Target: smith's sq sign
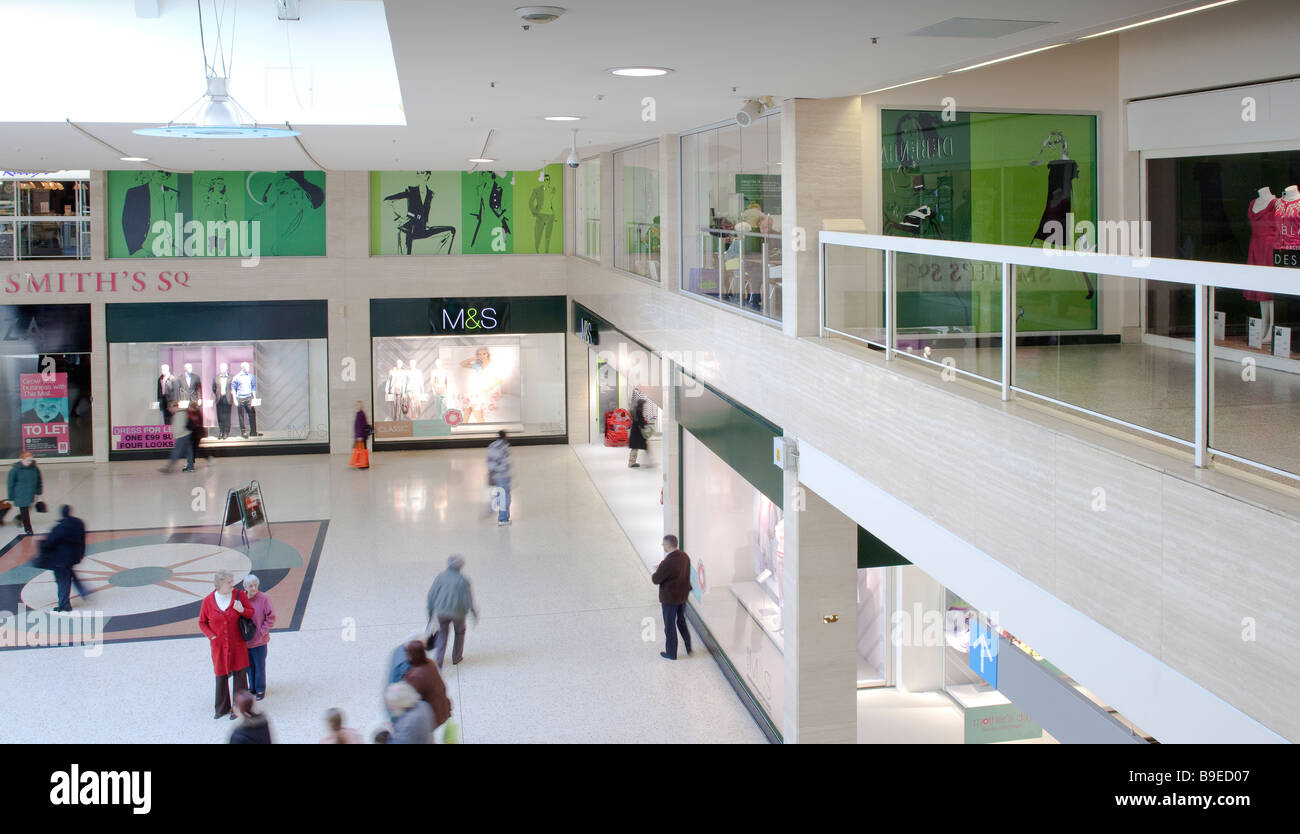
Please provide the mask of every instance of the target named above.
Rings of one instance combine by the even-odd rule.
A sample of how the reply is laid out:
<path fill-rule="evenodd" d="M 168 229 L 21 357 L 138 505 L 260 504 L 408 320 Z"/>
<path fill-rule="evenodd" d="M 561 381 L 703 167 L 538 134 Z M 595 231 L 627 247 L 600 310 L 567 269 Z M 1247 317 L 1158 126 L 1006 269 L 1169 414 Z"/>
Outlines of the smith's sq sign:
<path fill-rule="evenodd" d="M 3 286 L 4 293 L 74 294 L 99 293 L 144 292 L 150 290 L 166 292 L 176 288 L 189 288 L 191 279 L 190 274 L 184 271 L 163 271 L 155 273 L 140 271 L 104 272 L 65 272 L 36 274 L 31 272 L 7 274 Z"/>
<path fill-rule="evenodd" d="M 432 331 L 439 333 L 471 334 L 497 332 L 504 330 L 507 326 L 509 318 L 509 303 L 501 302 L 489 299 L 433 299 L 430 304 L 430 323 Z"/>

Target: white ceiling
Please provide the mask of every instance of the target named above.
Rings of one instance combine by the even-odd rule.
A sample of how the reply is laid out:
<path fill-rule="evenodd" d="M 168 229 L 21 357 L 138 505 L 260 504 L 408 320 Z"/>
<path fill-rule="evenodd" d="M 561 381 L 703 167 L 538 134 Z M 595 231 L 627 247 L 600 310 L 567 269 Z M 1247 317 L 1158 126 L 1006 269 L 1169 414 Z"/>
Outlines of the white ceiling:
<path fill-rule="evenodd" d="M 498 169 L 531 169 L 567 154 L 570 124 L 543 122 L 543 115 L 580 114 L 579 141 L 583 154 L 720 121 L 730 116 L 746 97 L 830 97 L 860 93 L 1205 3 L 1150 0 L 945 0 L 922 2 L 857 0 L 554 0 L 569 9 L 560 20 L 523 31 L 513 10 L 522 0 L 384 0 L 391 54 L 384 54 L 383 38 L 355 7 L 378 6 L 378 0 L 302 0 L 302 22 L 277 22 L 271 0 L 241 0 L 235 66 L 288 66 L 278 47 L 288 27 L 296 68 L 315 68 L 313 101 L 330 103 L 326 116 L 297 113 L 303 143 L 324 168 L 335 170 L 466 168 L 493 128 L 489 153 Z M 0 89 L 0 118 L 24 121 L 0 121 L 0 169 L 132 167 L 61 120 L 67 117 L 118 149 L 176 169 L 285 169 L 315 167 L 293 140 L 183 140 L 136 136 L 131 130 L 152 123 L 128 120 L 157 112 L 156 123 L 168 120 L 202 92 L 202 66 L 193 0 L 160 0 L 161 19 L 137 19 L 133 0 L 93 0 L 98 13 L 94 27 L 75 22 L 90 0 L 0 0 L 0 31 L 11 31 L 24 9 L 59 9 L 71 22 L 61 31 L 36 34 L 52 65 L 76 67 L 78 75 L 11 72 Z M 994 38 L 907 36 L 953 17 L 1057 22 Z M 350 102 L 366 121 L 391 120 L 391 67 L 395 64 L 406 125 L 317 124 Z M 68 87 L 106 85 L 123 96 L 117 109 L 93 108 L 89 116 L 79 115 Z M 608 67 L 641 64 L 672 67 L 677 72 L 658 79 L 617 78 L 604 73 Z M 236 86 L 233 94 L 264 122 L 268 99 L 264 88 L 245 96 Z M 141 81 L 138 51 L 152 39 L 159 58 Z M 655 97 L 655 123 L 642 120 L 644 96 Z M 358 101 L 356 76 L 368 81 Z M 111 121 L 105 112 L 131 114 Z"/>

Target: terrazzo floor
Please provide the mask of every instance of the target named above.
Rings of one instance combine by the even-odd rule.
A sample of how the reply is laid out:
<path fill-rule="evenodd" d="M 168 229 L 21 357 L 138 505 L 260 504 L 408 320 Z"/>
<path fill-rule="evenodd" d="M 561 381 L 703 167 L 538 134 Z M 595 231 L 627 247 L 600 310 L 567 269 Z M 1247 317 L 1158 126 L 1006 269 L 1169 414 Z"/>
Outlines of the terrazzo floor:
<path fill-rule="evenodd" d="M 381 693 L 390 651 L 424 623 L 424 601 L 429 584 L 452 552 L 462 554 L 483 617 L 469 628 L 464 663 L 443 670 L 465 743 L 568 742 L 657 743 L 761 743 L 765 740 L 707 653 L 670 663 L 659 658 L 658 605 L 643 562 L 569 446 L 515 447 L 512 526 L 498 528 L 488 510 L 483 450 L 379 453 L 370 471 L 350 471 L 346 454 L 218 459 L 193 474 L 160 475 L 154 462 L 44 465 L 45 499 L 53 508 L 69 502 L 92 530 L 214 523 L 227 488 L 256 477 L 261 482 L 270 522 L 329 518 L 330 524 L 299 632 L 274 632 L 268 652 L 268 697 L 261 703 L 277 742 L 316 742 L 324 733 L 322 715 L 330 706 L 344 710 L 348 724 L 367 734 L 381 722 Z M 6 696 L 0 727 L 1 743 L 224 743 L 234 722 L 212 719 L 213 680 L 207 641 L 199 637 L 105 644 L 97 657 L 78 646 L 0 650 L 0 676 Z M 35 516 L 38 534 L 53 525 L 53 514 Z"/>

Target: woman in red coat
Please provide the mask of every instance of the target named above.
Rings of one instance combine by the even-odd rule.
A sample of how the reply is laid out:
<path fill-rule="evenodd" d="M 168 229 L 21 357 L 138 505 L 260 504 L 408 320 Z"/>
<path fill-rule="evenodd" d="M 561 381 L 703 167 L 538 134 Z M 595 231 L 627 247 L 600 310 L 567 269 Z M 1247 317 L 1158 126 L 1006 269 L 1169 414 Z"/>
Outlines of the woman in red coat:
<path fill-rule="evenodd" d="M 231 692 L 226 679 L 233 676 L 234 692 L 247 689 L 248 650 L 239 630 L 239 617 L 253 618 L 253 606 L 243 591 L 234 588 L 233 574 L 226 570 L 217 570 L 214 575 L 214 592 L 203 599 L 200 610 L 199 625 L 203 633 L 209 638 L 216 683 L 215 719 L 227 716 L 232 720 L 237 717 L 231 706 Z"/>

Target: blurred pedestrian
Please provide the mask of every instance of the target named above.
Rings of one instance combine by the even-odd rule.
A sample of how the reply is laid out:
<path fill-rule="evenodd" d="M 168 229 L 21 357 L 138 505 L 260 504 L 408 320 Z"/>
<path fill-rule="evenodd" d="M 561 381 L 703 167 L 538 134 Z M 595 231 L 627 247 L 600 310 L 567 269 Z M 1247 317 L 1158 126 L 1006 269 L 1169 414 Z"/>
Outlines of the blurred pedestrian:
<path fill-rule="evenodd" d="M 433 722 L 433 711 L 412 686 L 404 681 L 400 681 L 389 686 L 385 693 L 385 699 L 390 712 L 394 716 L 392 733 L 389 743 L 396 744 L 432 744 Z"/>
<path fill-rule="evenodd" d="M 223 568 L 214 572 L 214 592 L 205 597 L 201 604 L 199 619 L 200 630 L 209 638 L 213 665 L 216 678 L 215 719 L 227 716 L 233 721 L 236 717 L 231 705 L 231 686 L 236 696 L 247 689 L 248 650 L 239 628 L 239 618 L 252 618 L 253 607 L 245 592 L 234 587 L 233 573 Z"/>
<path fill-rule="evenodd" d="M 34 455 L 28 451 L 24 451 L 17 462 L 12 465 L 7 480 L 7 497 L 20 511 L 15 523 L 21 523 L 27 536 L 34 535 L 29 510 L 43 492 L 43 485 L 41 473 L 35 462 Z"/>
<path fill-rule="evenodd" d="M 77 591 L 84 601 L 89 594 L 72 568 L 81 562 L 85 554 L 85 526 L 81 520 L 72 515 L 72 508 L 65 504 L 61 509 L 61 519 L 40 544 L 38 566 L 52 570 L 55 576 L 58 598 L 54 613 L 68 613 L 72 611 L 70 600 L 70 585 L 75 584 Z"/>
<path fill-rule="evenodd" d="M 266 689 L 266 662 L 270 632 L 276 622 L 276 615 L 270 599 L 266 594 L 260 592 L 260 580 L 255 574 L 248 574 L 243 581 L 244 588 L 253 608 L 252 619 L 256 630 L 253 638 L 246 643 L 249 657 L 248 680 L 248 689 L 254 693 L 256 700 L 263 700 Z"/>
<path fill-rule="evenodd" d="M 187 464 L 183 471 L 194 471 L 194 452 L 191 421 L 189 409 L 176 408 L 171 414 L 171 427 L 174 440 L 174 445 L 167 465 L 159 471 L 165 474 L 170 474 L 173 470 L 176 463 L 183 455 L 187 458 Z"/>
<path fill-rule="evenodd" d="M 412 640 L 406 644 L 407 656 L 409 667 L 402 679 L 414 687 L 424 701 L 428 703 L 434 714 L 434 728 L 441 726 L 451 715 L 452 707 L 447 695 L 445 685 L 436 666 L 430 662 L 426 654 L 425 643 L 420 640 Z"/>
<path fill-rule="evenodd" d="M 491 508 L 498 511 L 498 526 L 510 525 L 509 509 L 511 498 L 511 464 L 509 448 L 505 430 L 500 430 L 497 439 L 490 444 L 487 456 L 487 465 L 491 498 Z"/>
<path fill-rule="evenodd" d="M 373 428 L 364 410 L 364 404 L 359 399 L 356 403 L 357 410 L 354 420 L 354 445 L 349 464 L 352 468 L 363 469 L 369 468 L 369 454 L 367 448 L 367 440 L 373 432 Z"/>
<path fill-rule="evenodd" d="M 643 396 L 638 398 L 633 407 L 631 424 L 628 435 L 629 457 L 628 464 L 629 468 L 638 468 L 641 464 L 637 461 L 638 453 L 645 451 L 648 464 L 647 423 L 645 416 L 645 399 Z"/>
<path fill-rule="evenodd" d="M 272 740 L 269 725 L 265 715 L 257 712 L 255 708 L 255 699 L 251 692 L 243 690 L 235 695 L 235 704 L 243 719 L 232 732 L 229 740 L 229 744 L 271 744 Z"/>
<path fill-rule="evenodd" d="M 452 658 L 453 664 L 458 664 L 463 658 L 466 614 L 472 614 L 477 624 L 479 614 L 474 603 L 470 583 L 461 573 L 465 560 L 454 553 L 448 560 L 446 569 L 436 577 L 427 595 L 427 609 L 431 631 L 436 618 L 437 633 L 434 643 L 437 667 L 442 667 L 444 659 L 449 628 L 455 624 L 455 637 Z"/>
<path fill-rule="evenodd" d="M 330 731 L 328 735 L 320 740 L 320 744 L 362 744 L 362 739 L 357 730 L 344 726 L 344 719 L 343 714 L 340 710 L 332 708 L 326 711 L 325 719 Z"/>

